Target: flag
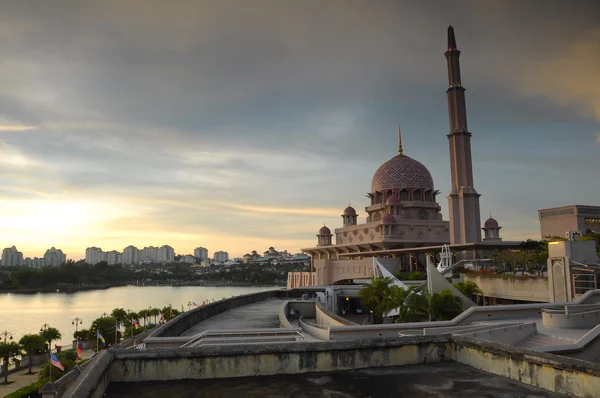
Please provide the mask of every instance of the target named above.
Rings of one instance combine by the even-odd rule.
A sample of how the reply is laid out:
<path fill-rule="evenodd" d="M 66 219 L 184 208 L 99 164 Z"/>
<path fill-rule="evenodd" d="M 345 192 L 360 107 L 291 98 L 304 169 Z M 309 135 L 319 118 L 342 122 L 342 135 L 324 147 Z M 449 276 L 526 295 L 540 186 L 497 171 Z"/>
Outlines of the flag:
<path fill-rule="evenodd" d="M 63 366 L 55 355 L 55 354 L 52 353 L 51 356 L 51 364 L 56 367 L 63 371 L 64 371 L 64 366 Z"/>
<path fill-rule="evenodd" d="M 81 345 L 78 344 L 77 347 L 76 356 L 76 360 L 80 360 L 82 359 L 81 355 L 83 350 Z"/>
<path fill-rule="evenodd" d="M 173 310 L 174 309 L 170 308 L 170 318 L 171 320 L 174 316 Z"/>
<path fill-rule="evenodd" d="M 194 307 L 198 307 L 199 305 L 194 302 L 192 302 L 192 303 Z"/>
<path fill-rule="evenodd" d="M 105 340 L 102 335 L 101 335 L 99 331 L 97 331 L 97 339 L 101 339 L 99 340 L 101 341 L 103 346 L 106 346 L 106 344 Z"/>
<path fill-rule="evenodd" d="M 183 304 L 182 303 L 181 310 L 183 312 L 185 312 Z"/>
<path fill-rule="evenodd" d="M 161 311 L 158 312 L 159 318 L 159 319 L 164 321 L 165 319 Z"/>
<path fill-rule="evenodd" d="M 137 321 L 133 320 L 132 319 L 132 324 L 135 329 L 141 328 L 140 327 L 140 325 Z"/>

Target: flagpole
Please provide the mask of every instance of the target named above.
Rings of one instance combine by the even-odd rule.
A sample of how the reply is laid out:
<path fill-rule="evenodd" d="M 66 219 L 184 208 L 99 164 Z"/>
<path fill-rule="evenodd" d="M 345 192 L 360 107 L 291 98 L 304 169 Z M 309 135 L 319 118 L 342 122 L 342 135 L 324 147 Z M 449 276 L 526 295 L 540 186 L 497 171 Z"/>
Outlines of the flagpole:
<path fill-rule="evenodd" d="M 52 365 L 53 367 L 52 363 L 51 354 L 52 356 L 51 349 L 51 344 L 49 341 L 49 347 L 50 357 L 49 355 L 50 360 L 49 367 L 49 381 L 52 382 L 51 375 Z M 8 372 L 8 368 L 7 366 L 7 370 Z"/>
<path fill-rule="evenodd" d="M 117 344 L 117 340 L 118 336 L 117 338 L 118 330 L 117 332 L 118 320 L 115 325 L 115 345 Z"/>
<path fill-rule="evenodd" d="M 97 348 L 96 352 L 99 352 L 99 331 L 97 331 Z"/>

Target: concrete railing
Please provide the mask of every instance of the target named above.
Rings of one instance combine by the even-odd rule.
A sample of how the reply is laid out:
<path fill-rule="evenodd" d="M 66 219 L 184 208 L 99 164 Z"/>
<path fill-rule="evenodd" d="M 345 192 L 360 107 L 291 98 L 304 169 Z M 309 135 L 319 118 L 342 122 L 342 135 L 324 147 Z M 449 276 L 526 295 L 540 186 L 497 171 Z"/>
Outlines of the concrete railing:
<path fill-rule="evenodd" d="M 197 335 L 190 338 L 188 342 L 180 347 L 183 348 L 197 347 L 206 343 L 219 343 L 223 344 L 244 343 L 261 340 L 260 342 L 271 342 L 287 340 L 291 337 L 294 341 L 303 340 L 302 330 L 297 327 L 293 328 L 270 328 L 239 330 L 213 330 L 205 331 Z"/>
<path fill-rule="evenodd" d="M 315 338 L 325 341 L 329 339 L 329 327 L 312 323 L 305 320 L 301 317 L 298 321 L 298 323 L 303 332 Z"/>
<path fill-rule="evenodd" d="M 580 308 L 566 307 L 562 310 L 550 309 L 542 309 L 542 315 L 543 324 L 545 327 L 558 328 L 585 328 L 594 327 L 600 323 L 600 307 L 595 305 L 593 306 L 586 306 L 586 308 Z"/>
<path fill-rule="evenodd" d="M 457 334 L 470 332 L 483 331 L 497 328 L 497 325 L 483 325 L 479 326 L 456 326 L 450 327 L 428 328 L 409 330 L 404 330 L 397 333 L 399 337 L 407 336 L 422 335 L 430 335 L 451 334 L 455 333 Z M 521 323 L 512 323 L 503 325 L 504 326 L 513 326 L 523 324 Z"/>
<path fill-rule="evenodd" d="M 341 326 L 358 325 L 327 310 L 321 303 L 315 302 L 316 312 L 316 323 L 320 325 L 329 326 Z"/>
<path fill-rule="evenodd" d="M 291 323 L 290 316 L 290 312 L 292 309 L 298 311 L 299 315 L 311 318 L 316 317 L 315 301 L 311 299 L 312 300 L 288 300 L 284 301 L 280 308 L 279 312 L 279 316 L 280 326 L 283 328 L 294 328 L 295 326 Z"/>
<path fill-rule="evenodd" d="M 539 351 L 546 352 L 563 355 L 577 352 L 581 351 L 592 343 L 600 337 L 600 325 L 598 325 L 589 331 L 579 339 L 573 343 L 564 345 L 547 347 L 541 347 L 535 350 Z"/>
<path fill-rule="evenodd" d="M 535 322 L 529 323 L 491 328 L 488 327 L 486 330 L 482 330 L 462 332 L 457 332 L 452 335 L 470 337 L 503 344 L 514 345 L 536 333 L 537 333 L 537 327 Z"/>

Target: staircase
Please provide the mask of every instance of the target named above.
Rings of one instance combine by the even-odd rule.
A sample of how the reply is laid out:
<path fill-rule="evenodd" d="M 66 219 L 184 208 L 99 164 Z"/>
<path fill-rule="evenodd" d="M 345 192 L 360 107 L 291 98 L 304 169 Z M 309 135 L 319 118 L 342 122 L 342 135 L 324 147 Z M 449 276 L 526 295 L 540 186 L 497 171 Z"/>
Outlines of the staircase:
<path fill-rule="evenodd" d="M 544 334 L 535 333 L 516 344 L 516 346 L 529 349 L 533 349 L 545 347 L 559 346 L 573 344 L 575 341 L 568 339 L 563 339 Z"/>

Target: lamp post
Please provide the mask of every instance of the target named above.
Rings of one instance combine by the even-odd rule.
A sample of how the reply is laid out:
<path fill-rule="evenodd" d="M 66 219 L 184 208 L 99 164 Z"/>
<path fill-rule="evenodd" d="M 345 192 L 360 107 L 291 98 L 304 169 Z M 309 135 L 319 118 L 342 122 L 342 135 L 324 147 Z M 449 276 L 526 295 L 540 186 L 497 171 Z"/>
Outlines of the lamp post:
<path fill-rule="evenodd" d="M 49 339 L 48 343 L 49 355 L 49 377 L 50 381 L 52 381 L 51 376 L 52 367 L 51 358 L 52 353 L 51 352 L 51 342 Z M 48 329 L 50 326 L 49 324 L 45 323 L 41 326 L 40 330 L 40 334 L 44 331 Z"/>
<path fill-rule="evenodd" d="M 192 304 L 191 301 L 188 301 L 187 306 L 188 304 L 188 311 L 192 310 L 191 309 Z"/>
<path fill-rule="evenodd" d="M 4 341 L 5 343 L 10 340 L 13 340 L 13 336 L 12 333 L 11 333 L 6 330 L 4 332 L 0 333 L 0 337 L 1 335 L 4 339 Z"/>
<path fill-rule="evenodd" d="M 77 317 L 76 318 L 72 320 L 72 324 L 75 328 L 75 337 L 76 341 L 75 350 L 77 354 L 76 355 L 76 362 L 79 355 L 78 347 L 79 349 L 78 340 L 78 326 L 83 324 L 81 323 L 83 323 L 81 318 Z"/>

